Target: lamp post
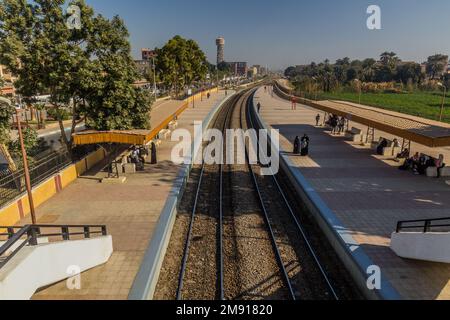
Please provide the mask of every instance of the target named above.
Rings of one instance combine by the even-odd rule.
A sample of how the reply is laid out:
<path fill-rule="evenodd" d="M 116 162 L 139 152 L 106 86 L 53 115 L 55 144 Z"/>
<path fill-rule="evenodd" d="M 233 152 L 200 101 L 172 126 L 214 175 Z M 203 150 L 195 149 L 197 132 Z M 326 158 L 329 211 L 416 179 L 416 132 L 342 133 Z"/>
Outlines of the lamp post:
<path fill-rule="evenodd" d="M 312 78 L 314 82 L 314 100 L 317 101 L 317 84 L 318 82 L 316 77 L 312 77 Z"/>
<path fill-rule="evenodd" d="M 443 94 L 441 107 L 440 111 L 439 120 L 440 121 L 442 122 L 443 118 L 445 104 L 445 100 L 447 91 L 447 87 L 443 84 L 442 83 L 438 83 L 439 86 L 443 87 Z"/>
<path fill-rule="evenodd" d="M 34 204 L 32 192 L 31 187 L 31 182 L 28 165 L 27 155 L 26 150 L 24 144 L 23 135 L 21 125 L 21 120 L 20 118 L 21 114 L 21 110 L 17 109 L 16 108 L 16 113 L 18 130 L 19 140 L 20 142 L 23 161 L 24 172 L 25 178 L 26 188 L 28 196 L 32 223 L 34 226 L 36 223 L 36 217 Z"/>
<path fill-rule="evenodd" d="M 153 55 L 152 58 L 153 73 L 154 83 L 154 89 L 155 101 L 157 98 L 157 94 L 156 90 L 157 92 L 156 81 L 156 70 L 155 59 L 155 55 Z"/>

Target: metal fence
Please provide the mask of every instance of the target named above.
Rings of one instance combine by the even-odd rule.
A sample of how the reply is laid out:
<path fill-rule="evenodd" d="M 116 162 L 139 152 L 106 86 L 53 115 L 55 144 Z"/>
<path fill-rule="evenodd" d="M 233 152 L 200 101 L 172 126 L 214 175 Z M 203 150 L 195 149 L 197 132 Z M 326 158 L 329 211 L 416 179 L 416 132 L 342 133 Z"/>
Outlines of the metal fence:
<path fill-rule="evenodd" d="M 55 152 L 30 161 L 29 168 L 31 182 L 32 188 L 58 172 L 72 163 L 71 154 L 65 151 Z M 23 167 L 14 172 L 8 170 L 0 171 L 0 206 L 6 204 L 26 191 L 24 171 Z"/>

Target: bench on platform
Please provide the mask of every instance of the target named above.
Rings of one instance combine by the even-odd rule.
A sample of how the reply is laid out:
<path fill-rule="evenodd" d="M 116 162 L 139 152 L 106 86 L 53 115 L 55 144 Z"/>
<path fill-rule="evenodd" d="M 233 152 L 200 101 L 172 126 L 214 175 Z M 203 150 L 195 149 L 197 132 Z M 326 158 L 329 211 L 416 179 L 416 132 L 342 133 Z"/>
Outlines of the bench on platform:
<path fill-rule="evenodd" d="M 429 177 L 437 177 L 438 175 L 438 168 L 436 167 L 428 167 L 426 170 L 426 176 Z M 440 176 L 443 177 L 450 177 L 450 167 L 446 166 L 440 170 Z"/>
<path fill-rule="evenodd" d="M 402 148 L 398 146 L 396 147 L 393 141 L 389 141 L 388 139 L 388 145 L 387 147 L 383 149 L 383 156 L 397 156 L 400 152 L 401 154 Z"/>
<path fill-rule="evenodd" d="M 379 142 L 372 142 L 371 144 L 371 148 L 376 151 L 377 151 L 378 147 L 384 139 L 388 142 L 387 147 L 383 148 L 383 150 L 382 155 L 387 157 L 396 156 L 403 151 L 401 147 L 396 147 L 394 143 L 394 141 L 380 137 L 381 138 L 377 141 Z"/>
<path fill-rule="evenodd" d="M 347 131 L 346 130 L 345 137 L 349 139 L 353 142 L 361 142 L 362 140 L 362 130 L 358 129 L 359 128 L 352 127 L 352 129 Z"/>
<path fill-rule="evenodd" d="M 170 139 L 171 135 L 171 131 L 168 129 L 164 129 L 160 131 L 158 135 L 160 139 L 165 140 L 166 140 Z"/>

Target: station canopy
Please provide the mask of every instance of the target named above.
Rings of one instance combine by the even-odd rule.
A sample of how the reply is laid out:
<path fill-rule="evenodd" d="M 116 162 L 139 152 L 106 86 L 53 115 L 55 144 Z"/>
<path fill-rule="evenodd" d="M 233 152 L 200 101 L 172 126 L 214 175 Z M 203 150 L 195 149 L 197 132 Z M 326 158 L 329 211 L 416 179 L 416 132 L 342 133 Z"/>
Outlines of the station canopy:
<path fill-rule="evenodd" d="M 417 143 L 433 148 L 450 146 L 450 125 L 445 123 L 407 115 L 401 113 L 389 111 L 377 108 L 363 106 L 340 101 L 320 101 L 318 102 L 310 102 L 308 105 L 326 112 L 335 114 L 339 116 L 343 116 L 350 120 L 367 126 L 399 137 Z"/>
<path fill-rule="evenodd" d="M 407 140 L 433 148 L 450 146 L 450 124 L 431 120 L 415 116 L 408 115 L 383 109 L 342 101 L 315 101 L 299 98 L 304 104 L 328 113 L 343 116 L 350 120 L 367 126 L 396 136 Z M 292 88 L 288 87 L 287 81 L 277 81 L 278 87 L 287 94 Z"/>
<path fill-rule="evenodd" d="M 133 130 L 123 131 L 113 130 L 111 131 L 85 131 L 73 134 L 73 140 L 75 145 L 85 145 L 100 144 L 111 143 L 133 145 L 146 145 L 159 133 L 154 130 Z"/>

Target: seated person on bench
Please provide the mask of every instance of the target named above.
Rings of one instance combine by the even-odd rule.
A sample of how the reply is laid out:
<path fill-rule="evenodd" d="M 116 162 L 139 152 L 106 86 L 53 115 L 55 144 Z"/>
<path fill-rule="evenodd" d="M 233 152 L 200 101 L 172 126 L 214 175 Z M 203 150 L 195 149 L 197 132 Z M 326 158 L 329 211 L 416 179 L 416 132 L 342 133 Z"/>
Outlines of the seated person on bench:
<path fill-rule="evenodd" d="M 141 150 L 134 146 L 132 150 L 130 158 L 131 158 L 131 163 L 132 163 L 136 164 L 136 169 L 141 170 L 143 170 L 145 161 L 141 155 L 140 151 Z"/>
<path fill-rule="evenodd" d="M 420 159 L 420 157 L 419 153 L 417 153 L 412 157 L 407 159 L 403 165 L 399 167 L 400 170 L 404 170 L 404 171 L 412 169 L 414 172 L 418 172 L 417 167 L 419 163 Z"/>
<path fill-rule="evenodd" d="M 419 160 L 415 165 L 414 169 L 414 173 L 417 174 L 423 175 L 426 174 L 427 168 L 436 166 L 435 165 L 435 163 L 434 159 L 425 154 L 421 154 Z"/>
<path fill-rule="evenodd" d="M 377 154 L 379 155 L 383 155 L 384 149 L 385 148 L 388 146 L 388 141 L 385 139 L 383 139 L 380 143 L 377 148 Z"/>

